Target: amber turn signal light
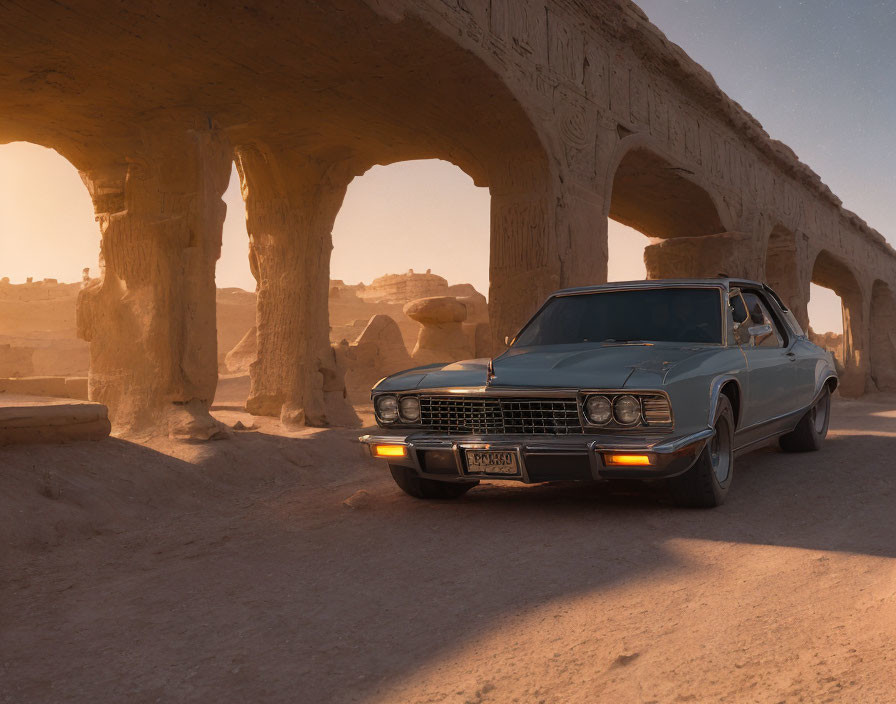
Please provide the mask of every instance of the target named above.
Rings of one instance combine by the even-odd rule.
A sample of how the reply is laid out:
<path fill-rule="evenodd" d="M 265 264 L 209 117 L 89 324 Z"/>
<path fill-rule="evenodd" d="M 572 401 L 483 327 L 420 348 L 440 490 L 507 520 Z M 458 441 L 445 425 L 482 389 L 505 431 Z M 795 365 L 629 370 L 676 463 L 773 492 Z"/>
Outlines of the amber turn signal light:
<path fill-rule="evenodd" d="M 610 466 L 650 466 L 654 463 L 650 455 L 642 454 L 608 453 L 603 456 L 605 465 Z"/>
<path fill-rule="evenodd" d="M 402 445 L 388 445 L 382 444 L 382 445 L 373 445 L 373 454 L 375 457 L 386 458 L 406 457 L 406 448 Z"/>

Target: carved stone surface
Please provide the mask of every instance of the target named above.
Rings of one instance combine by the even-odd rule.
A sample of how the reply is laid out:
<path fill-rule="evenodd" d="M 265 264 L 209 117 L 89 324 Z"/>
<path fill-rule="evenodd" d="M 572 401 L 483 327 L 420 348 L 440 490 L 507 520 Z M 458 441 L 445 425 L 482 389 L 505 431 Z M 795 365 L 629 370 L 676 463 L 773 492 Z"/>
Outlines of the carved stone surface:
<path fill-rule="evenodd" d="M 669 239 L 646 246 L 644 257 L 649 279 L 716 277 L 722 275 L 758 280 L 762 278 L 761 264 L 756 261 L 751 246 L 751 236 L 745 233 L 726 232 L 702 237 L 682 237 Z"/>
<path fill-rule="evenodd" d="M 81 173 L 93 198 L 102 235 L 101 245 L 102 279 L 93 280 L 80 291 L 78 301 L 78 335 L 90 343 L 90 398 L 107 406 L 113 427 L 121 431 L 158 426 L 177 437 L 208 438 L 222 430 L 208 413 L 217 381 L 214 270 L 220 252 L 225 206 L 220 197 L 229 182 L 231 147 L 219 131 L 207 129 L 169 130 L 167 124 L 150 133 L 126 161 Z"/>

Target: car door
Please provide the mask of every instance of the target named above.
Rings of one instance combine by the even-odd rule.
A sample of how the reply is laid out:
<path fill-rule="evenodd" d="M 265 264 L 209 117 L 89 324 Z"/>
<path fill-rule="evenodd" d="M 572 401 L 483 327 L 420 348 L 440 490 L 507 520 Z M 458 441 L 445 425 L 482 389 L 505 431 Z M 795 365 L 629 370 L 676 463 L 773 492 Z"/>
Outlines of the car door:
<path fill-rule="evenodd" d="M 790 385 L 794 410 L 806 409 L 813 403 L 818 386 L 819 359 L 816 347 L 808 341 L 804 332 L 792 314 L 783 308 L 779 297 L 766 286 L 763 291 L 763 300 L 777 326 L 785 332 L 788 339 L 786 346 L 786 353 L 792 364 L 794 371 L 790 378 Z"/>
<path fill-rule="evenodd" d="M 796 357 L 789 348 L 791 341 L 786 329 L 770 313 L 767 305 L 758 291 L 745 289 L 740 292 L 740 301 L 733 300 L 732 305 L 735 321 L 738 325 L 734 335 L 746 358 L 748 383 L 746 408 L 744 409 L 742 427 L 763 430 L 767 428 L 769 433 L 776 432 L 776 420 L 796 410 L 802 401 L 801 394 L 794 394 L 794 381 Z M 753 337 L 749 331 L 761 326 L 767 326 L 768 332 Z"/>

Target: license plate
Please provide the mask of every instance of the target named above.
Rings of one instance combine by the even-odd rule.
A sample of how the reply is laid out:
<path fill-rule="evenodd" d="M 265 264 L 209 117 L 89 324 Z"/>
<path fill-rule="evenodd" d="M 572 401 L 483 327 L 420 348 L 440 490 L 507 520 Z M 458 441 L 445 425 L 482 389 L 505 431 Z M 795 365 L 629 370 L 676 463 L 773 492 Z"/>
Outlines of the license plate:
<path fill-rule="evenodd" d="M 516 453 L 512 451 L 478 450 L 466 450 L 467 468 L 469 474 L 519 475 L 518 461 Z"/>

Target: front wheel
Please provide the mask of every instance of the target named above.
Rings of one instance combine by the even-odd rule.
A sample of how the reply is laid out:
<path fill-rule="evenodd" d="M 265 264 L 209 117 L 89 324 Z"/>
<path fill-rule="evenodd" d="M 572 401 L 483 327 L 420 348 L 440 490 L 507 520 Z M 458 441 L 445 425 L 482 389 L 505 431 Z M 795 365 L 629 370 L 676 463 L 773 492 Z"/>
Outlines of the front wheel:
<path fill-rule="evenodd" d="M 819 450 L 823 441 L 827 435 L 830 417 L 831 397 L 829 388 L 825 388 L 821 396 L 812 408 L 807 412 L 793 431 L 781 437 L 779 443 L 782 450 L 786 452 L 802 452 Z"/>
<path fill-rule="evenodd" d="M 389 468 L 395 483 L 408 495 L 421 499 L 454 499 L 460 497 L 479 483 L 478 481 L 461 483 L 433 480 L 419 477 L 413 470 L 399 465 L 390 464 Z"/>
<path fill-rule="evenodd" d="M 734 446 L 733 439 L 735 426 L 733 412 L 729 399 L 723 395 L 719 401 L 714 426 L 715 432 L 692 467 L 685 473 L 669 480 L 672 497 L 678 506 L 711 508 L 721 505 L 725 499 L 732 481 L 734 470 Z"/>

